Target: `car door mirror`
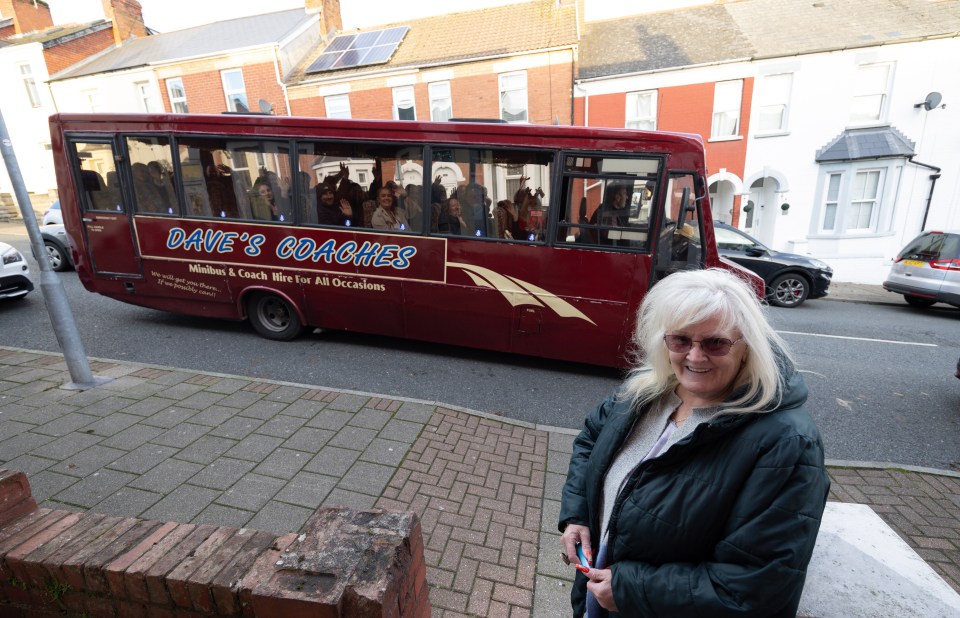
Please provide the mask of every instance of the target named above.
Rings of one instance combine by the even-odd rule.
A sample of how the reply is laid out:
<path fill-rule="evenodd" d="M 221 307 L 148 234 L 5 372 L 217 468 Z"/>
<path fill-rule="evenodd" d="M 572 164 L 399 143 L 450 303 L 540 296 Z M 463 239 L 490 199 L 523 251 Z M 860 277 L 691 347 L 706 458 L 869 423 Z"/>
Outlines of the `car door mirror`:
<path fill-rule="evenodd" d="M 745 252 L 747 256 L 752 257 L 759 257 L 765 255 L 766 251 L 759 247 L 753 246 L 747 248 Z"/>

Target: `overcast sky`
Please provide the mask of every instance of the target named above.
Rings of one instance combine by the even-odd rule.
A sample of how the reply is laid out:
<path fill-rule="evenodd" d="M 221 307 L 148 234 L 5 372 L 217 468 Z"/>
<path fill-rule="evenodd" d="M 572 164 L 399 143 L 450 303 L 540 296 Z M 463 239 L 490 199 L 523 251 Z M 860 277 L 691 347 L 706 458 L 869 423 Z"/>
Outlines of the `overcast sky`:
<path fill-rule="evenodd" d="M 277 11 L 305 6 L 303 0 L 140 0 L 146 25 L 160 32 L 167 32 L 220 20 Z M 365 27 L 433 15 L 514 3 L 518 0 L 341 0 L 341 11 L 344 28 Z M 710 0 L 587 0 L 585 19 L 590 20 L 610 19 L 625 14 L 668 9 L 697 4 L 707 4 Z M 104 17 L 101 0 L 47 0 L 55 23 L 69 23 L 93 21 Z"/>

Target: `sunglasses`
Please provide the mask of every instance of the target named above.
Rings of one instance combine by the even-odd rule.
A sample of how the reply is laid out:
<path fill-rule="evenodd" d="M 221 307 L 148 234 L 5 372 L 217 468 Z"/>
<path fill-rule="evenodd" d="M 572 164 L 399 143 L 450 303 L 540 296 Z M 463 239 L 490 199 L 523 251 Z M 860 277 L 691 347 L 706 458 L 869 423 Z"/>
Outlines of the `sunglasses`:
<path fill-rule="evenodd" d="M 685 335 L 674 335 L 668 334 L 663 337 L 665 343 L 670 352 L 685 354 L 691 350 L 694 344 L 699 344 L 701 349 L 704 354 L 712 356 L 726 356 L 734 345 L 743 339 L 741 338 L 735 340 L 719 337 L 710 337 L 699 340 L 694 340 L 690 337 Z"/>

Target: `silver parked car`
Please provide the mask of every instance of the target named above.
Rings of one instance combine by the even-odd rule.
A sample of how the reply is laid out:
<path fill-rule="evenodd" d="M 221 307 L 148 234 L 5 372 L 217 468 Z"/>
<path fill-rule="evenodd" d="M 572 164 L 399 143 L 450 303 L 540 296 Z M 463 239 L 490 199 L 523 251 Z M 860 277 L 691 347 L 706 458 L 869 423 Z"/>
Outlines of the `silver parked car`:
<path fill-rule="evenodd" d="M 915 307 L 928 307 L 938 302 L 960 307 L 960 230 L 925 231 L 909 243 L 897 256 L 883 287 L 890 292 L 902 294 L 906 302 Z"/>

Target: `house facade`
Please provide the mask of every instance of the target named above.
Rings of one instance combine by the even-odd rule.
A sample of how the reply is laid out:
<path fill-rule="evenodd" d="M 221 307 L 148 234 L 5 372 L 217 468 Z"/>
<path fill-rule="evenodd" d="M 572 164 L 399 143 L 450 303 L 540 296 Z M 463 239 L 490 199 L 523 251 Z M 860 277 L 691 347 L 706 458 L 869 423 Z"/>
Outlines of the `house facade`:
<path fill-rule="evenodd" d="M 956 99 L 955 63 L 960 56 L 960 1 L 868 0 L 858 3 L 745 0 L 724 2 L 587 25 L 584 30 L 579 78 L 574 92 L 578 123 L 596 126 L 628 126 L 697 133 L 705 138 L 713 218 L 735 224 L 774 248 L 810 254 L 830 263 L 838 281 L 881 283 L 897 251 L 922 229 L 960 227 L 960 212 L 955 206 L 958 197 L 960 112 L 944 103 Z M 931 92 L 940 105 L 922 104 Z"/>

